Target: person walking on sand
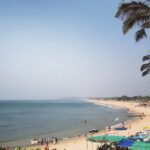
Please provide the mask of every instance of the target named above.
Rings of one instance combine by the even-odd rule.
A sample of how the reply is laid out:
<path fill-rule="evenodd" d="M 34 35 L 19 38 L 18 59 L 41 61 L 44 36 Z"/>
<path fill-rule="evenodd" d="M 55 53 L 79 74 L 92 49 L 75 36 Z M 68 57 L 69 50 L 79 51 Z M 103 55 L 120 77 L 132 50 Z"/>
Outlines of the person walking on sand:
<path fill-rule="evenodd" d="M 48 146 L 48 138 L 46 141 L 46 145 Z"/>
<path fill-rule="evenodd" d="M 129 124 L 128 127 L 129 128 L 128 133 L 130 136 L 131 124 Z"/>

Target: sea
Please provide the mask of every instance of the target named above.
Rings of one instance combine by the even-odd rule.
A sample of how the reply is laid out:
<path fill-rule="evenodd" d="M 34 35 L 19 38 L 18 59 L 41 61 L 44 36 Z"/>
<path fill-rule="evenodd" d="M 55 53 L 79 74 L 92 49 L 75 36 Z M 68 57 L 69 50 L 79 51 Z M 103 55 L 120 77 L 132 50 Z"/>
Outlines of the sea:
<path fill-rule="evenodd" d="M 58 139 L 62 139 L 80 135 L 88 133 L 92 129 L 96 129 L 103 130 L 106 126 L 110 125 L 114 125 L 127 120 L 128 112 L 124 109 L 115 108 L 110 106 L 102 106 L 93 104 L 82 99 L 71 99 L 67 99 L 55 100 L 26 100 L 0 101 L 0 144 L 7 144 L 10 146 L 22 145 L 26 145 L 30 144 L 30 140 L 36 138 L 46 138 L 51 139 L 56 136 Z"/>

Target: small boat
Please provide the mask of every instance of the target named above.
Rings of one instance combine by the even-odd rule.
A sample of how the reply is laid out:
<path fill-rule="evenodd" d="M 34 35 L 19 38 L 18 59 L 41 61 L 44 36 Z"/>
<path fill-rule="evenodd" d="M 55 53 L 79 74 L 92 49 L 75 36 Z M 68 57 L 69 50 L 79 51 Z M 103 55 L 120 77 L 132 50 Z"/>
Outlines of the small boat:
<path fill-rule="evenodd" d="M 141 116 L 137 114 L 133 114 L 131 113 L 127 116 L 130 117 L 139 117 Z"/>
<path fill-rule="evenodd" d="M 30 141 L 31 145 L 38 144 L 38 140 L 36 139 L 34 139 Z"/>
<path fill-rule="evenodd" d="M 98 133 L 99 130 L 97 129 L 93 129 L 88 131 L 90 132 L 88 133 Z"/>
<path fill-rule="evenodd" d="M 115 130 L 127 130 L 127 128 L 125 127 L 119 127 L 115 128 Z"/>

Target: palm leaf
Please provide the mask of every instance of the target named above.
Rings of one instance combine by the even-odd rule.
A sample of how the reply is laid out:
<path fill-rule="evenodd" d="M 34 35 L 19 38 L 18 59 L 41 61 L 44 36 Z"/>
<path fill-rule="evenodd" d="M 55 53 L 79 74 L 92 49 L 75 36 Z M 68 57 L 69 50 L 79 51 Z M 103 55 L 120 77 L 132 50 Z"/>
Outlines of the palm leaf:
<path fill-rule="evenodd" d="M 150 63 L 146 63 L 148 64 L 143 64 L 141 67 L 141 71 L 145 70 L 150 69 Z"/>
<path fill-rule="evenodd" d="M 150 21 L 146 22 L 141 26 L 144 28 L 150 28 Z"/>
<path fill-rule="evenodd" d="M 137 16 L 131 16 L 126 19 L 123 23 L 123 31 L 125 35 L 131 28 L 132 30 L 132 27 L 136 25 L 141 26 L 144 28 L 143 26 L 148 26 L 148 22 L 150 21 L 150 15 L 140 16 L 141 15 Z"/>
<path fill-rule="evenodd" d="M 143 61 L 150 60 L 150 55 L 147 55 L 143 57 Z"/>
<path fill-rule="evenodd" d="M 145 76 L 150 73 L 150 69 L 148 69 L 142 73 L 142 76 Z"/>
<path fill-rule="evenodd" d="M 145 37 L 147 37 L 146 33 L 144 28 L 141 28 L 141 29 L 137 31 L 135 35 L 135 39 L 137 42 L 144 38 Z"/>
<path fill-rule="evenodd" d="M 145 28 L 149 28 L 150 26 L 150 9 L 149 5 L 145 2 L 135 1 L 130 1 L 132 2 L 121 3 L 115 16 L 118 18 L 121 18 L 123 21 L 123 33 L 125 34 L 136 25 L 141 28 L 136 32 L 135 37 L 136 41 L 139 41 L 145 37 L 147 37 L 145 30 Z"/>
<path fill-rule="evenodd" d="M 150 13 L 150 9 L 148 5 L 143 2 L 139 2 L 133 1 L 132 2 L 122 3 L 120 5 L 117 12 L 116 13 L 115 17 L 120 18 L 123 20 L 125 19 L 132 14 L 132 15 L 135 14 L 133 15 L 138 15 L 143 13 L 144 14 L 148 14 Z"/>

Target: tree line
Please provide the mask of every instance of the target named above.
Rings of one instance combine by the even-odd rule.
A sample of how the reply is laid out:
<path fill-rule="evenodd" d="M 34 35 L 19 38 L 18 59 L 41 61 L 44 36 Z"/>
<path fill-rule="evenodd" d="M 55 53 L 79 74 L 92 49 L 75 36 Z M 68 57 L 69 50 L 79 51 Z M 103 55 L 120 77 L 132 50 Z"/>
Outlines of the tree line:
<path fill-rule="evenodd" d="M 149 102 L 150 104 L 150 96 L 140 96 L 142 95 L 134 96 L 130 96 L 122 95 L 124 96 L 116 97 L 99 97 L 91 98 L 89 99 L 93 99 L 96 100 L 94 99 L 101 100 L 111 100 L 126 101 L 132 101 L 145 102 Z"/>

